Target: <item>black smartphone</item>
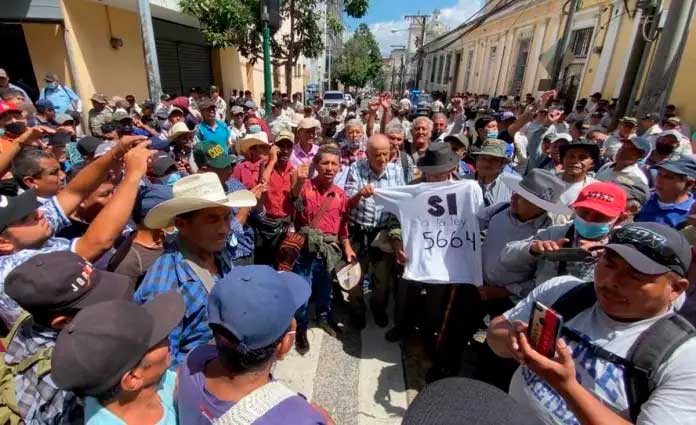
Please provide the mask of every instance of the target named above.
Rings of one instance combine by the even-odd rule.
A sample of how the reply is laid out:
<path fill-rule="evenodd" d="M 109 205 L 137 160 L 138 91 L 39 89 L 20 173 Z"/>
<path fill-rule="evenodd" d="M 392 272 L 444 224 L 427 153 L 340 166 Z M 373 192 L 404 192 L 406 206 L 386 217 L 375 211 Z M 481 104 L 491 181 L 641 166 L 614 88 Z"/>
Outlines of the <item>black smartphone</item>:
<path fill-rule="evenodd" d="M 554 251 L 547 251 L 540 254 L 540 256 L 550 261 L 558 262 L 562 261 L 569 262 L 590 262 L 594 261 L 595 257 L 592 252 L 586 250 L 581 248 L 561 248 Z"/>

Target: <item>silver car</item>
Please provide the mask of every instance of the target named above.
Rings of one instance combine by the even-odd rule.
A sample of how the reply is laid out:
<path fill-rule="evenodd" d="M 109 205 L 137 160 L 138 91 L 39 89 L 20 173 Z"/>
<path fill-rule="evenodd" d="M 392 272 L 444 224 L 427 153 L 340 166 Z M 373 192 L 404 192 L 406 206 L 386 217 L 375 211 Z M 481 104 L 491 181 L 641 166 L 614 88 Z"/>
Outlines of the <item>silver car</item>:
<path fill-rule="evenodd" d="M 339 91 L 325 91 L 322 98 L 324 107 L 328 109 L 338 109 L 341 105 L 346 106 L 346 100 L 343 92 Z"/>

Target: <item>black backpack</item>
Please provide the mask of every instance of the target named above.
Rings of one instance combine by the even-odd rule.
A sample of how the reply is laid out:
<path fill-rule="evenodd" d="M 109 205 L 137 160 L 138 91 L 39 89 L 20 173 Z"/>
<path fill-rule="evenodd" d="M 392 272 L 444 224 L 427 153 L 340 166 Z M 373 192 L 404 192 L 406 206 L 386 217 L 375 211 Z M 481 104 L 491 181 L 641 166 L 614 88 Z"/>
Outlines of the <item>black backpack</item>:
<path fill-rule="evenodd" d="M 657 386 L 656 377 L 657 369 L 683 344 L 688 340 L 696 336 L 696 329 L 693 324 L 680 314 L 674 313 L 665 316 L 657 321 L 641 334 L 629 350 L 627 358 L 620 357 L 598 346 L 592 345 L 585 341 L 574 331 L 564 326 L 562 330 L 562 336 L 569 340 L 590 346 L 596 356 L 616 364 L 622 365 L 625 369 L 625 384 L 629 406 L 630 417 L 635 424 L 642 406 L 649 398 L 651 393 Z M 562 315 L 565 323 L 569 321 L 583 311 L 593 306 L 597 299 L 592 281 L 577 286 L 564 294 L 552 305 L 552 309 Z"/>

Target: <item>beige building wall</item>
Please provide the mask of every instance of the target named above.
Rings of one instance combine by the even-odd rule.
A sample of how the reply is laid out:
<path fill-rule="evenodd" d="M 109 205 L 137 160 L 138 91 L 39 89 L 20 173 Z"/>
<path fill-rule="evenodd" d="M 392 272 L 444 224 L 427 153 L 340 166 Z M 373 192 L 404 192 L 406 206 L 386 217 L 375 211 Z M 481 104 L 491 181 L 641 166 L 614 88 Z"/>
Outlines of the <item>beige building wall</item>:
<path fill-rule="evenodd" d="M 69 86 L 73 85 L 68 62 L 62 25 L 50 23 L 24 23 L 22 26 L 28 49 L 31 54 L 32 64 L 35 76 L 40 88 L 43 88 L 43 78 L 48 73 L 56 73 L 63 83 Z"/>

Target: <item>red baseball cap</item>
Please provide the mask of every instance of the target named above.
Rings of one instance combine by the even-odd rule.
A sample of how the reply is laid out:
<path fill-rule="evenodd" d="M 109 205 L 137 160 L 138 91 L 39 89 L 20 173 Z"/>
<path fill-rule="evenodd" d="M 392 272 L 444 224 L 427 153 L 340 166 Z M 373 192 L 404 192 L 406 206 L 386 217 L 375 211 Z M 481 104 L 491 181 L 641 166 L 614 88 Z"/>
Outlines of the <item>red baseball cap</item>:
<path fill-rule="evenodd" d="M 21 113 L 21 111 L 16 105 L 14 102 L 6 101 L 0 101 L 0 116 L 1 116 L 8 112 L 17 112 Z"/>
<path fill-rule="evenodd" d="M 570 206 L 573 208 L 587 208 L 593 210 L 610 217 L 617 217 L 625 210 L 627 199 L 625 192 L 621 187 L 613 183 L 601 182 L 597 182 L 585 186 L 580 192 L 576 201 Z"/>

